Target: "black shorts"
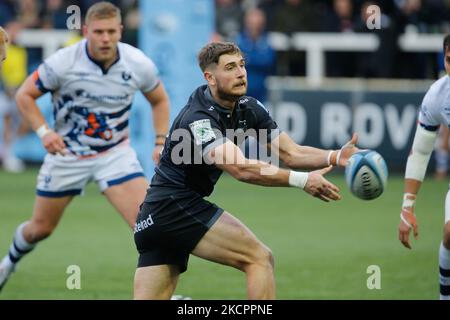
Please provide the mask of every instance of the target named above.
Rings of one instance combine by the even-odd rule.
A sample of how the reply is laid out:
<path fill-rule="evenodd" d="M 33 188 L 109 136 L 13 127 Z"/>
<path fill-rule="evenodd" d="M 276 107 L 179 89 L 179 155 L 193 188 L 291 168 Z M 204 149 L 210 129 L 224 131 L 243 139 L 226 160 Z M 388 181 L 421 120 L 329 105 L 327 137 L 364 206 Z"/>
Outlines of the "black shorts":
<path fill-rule="evenodd" d="M 187 270 L 189 255 L 204 235 L 218 219 L 224 210 L 202 198 L 198 193 L 191 191 L 179 191 L 175 189 L 160 187 L 151 187 L 138 215 L 134 233 L 134 239 L 139 254 L 138 267 L 168 264 L 178 265 L 181 273 Z"/>

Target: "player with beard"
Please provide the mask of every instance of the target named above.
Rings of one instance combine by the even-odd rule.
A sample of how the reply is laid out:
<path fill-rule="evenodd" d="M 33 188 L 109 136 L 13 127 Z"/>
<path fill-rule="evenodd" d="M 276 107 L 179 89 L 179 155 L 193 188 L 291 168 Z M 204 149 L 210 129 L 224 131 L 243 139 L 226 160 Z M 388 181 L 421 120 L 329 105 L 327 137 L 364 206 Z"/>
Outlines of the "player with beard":
<path fill-rule="evenodd" d="M 271 251 L 241 222 L 231 214 L 204 199 L 212 193 L 215 184 L 224 170 L 239 181 L 266 186 L 297 187 L 324 201 L 340 200 L 339 189 L 323 177 L 335 165 L 344 166 L 351 155 L 359 149 L 354 146 L 357 139 L 356 134 L 341 150 L 323 150 L 296 144 L 286 133 L 280 131 L 263 105 L 256 99 L 246 96 L 247 78 L 244 59 L 240 50 L 235 44 L 219 42 L 206 45 L 198 55 L 199 64 L 207 83 L 195 90 L 175 120 L 166 141 L 160 162 L 152 179 L 150 189 L 143 203 L 134 228 L 136 245 L 139 252 L 138 266 L 135 274 L 134 299 L 169 299 L 175 290 L 180 273 L 186 271 L 190 253 L 204 259 L 236 268 L 246 273 L 248 299 L 275 299 L 274 259 Z M 252 131 L 260 142 L 267 145 L 273 154 L 291 169 L 317 169 L 308 173 L 282 169 L 266 162 L 246 159 L 237 145 L 240 134 Z"/>

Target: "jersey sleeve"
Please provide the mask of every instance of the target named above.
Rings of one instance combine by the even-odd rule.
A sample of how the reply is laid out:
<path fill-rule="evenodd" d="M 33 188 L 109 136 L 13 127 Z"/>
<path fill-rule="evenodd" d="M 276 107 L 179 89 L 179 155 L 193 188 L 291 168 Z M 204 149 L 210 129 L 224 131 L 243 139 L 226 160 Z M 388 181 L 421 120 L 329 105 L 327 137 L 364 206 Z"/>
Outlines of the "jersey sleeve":
<path fill-rule="evenodd" d="M 189 130 L 194 151 L 198 155 L 205 156 L 210 151 L 216 147 L 222 145 L 228 140 L 223 136 L 219 122 L 213 117 L 205 113 L 196 113 L 186 121 L 186 128 Z"/>
<path fill-rule="evenodd" d="M 418 118 L 419 125 L 420 125 L 425 129 L 429 131 L 437 131 L 441 122 L 440 117 L 440 112 L 441 108 L 440 104 L 440 100 L 436 98 L 430 89 L 426 94 L 421 105 L 420 112 Z"/>
<path fill-rule="evenodd" d="M 140 53 L 138 73 L 139 79 L 138 78 L 139 83 L 138 85 L 140 90 L 145 93 L 153 90 L 157 87 L 160 82 L 158 74 L 160 74 L 156 66 L 151 59 L 150 59 L 142 53 L 141 55 Z"/>
<path fill-rule="evenodd" d="M 281 133 L 277 124 L 273 119 L 270 114 L 268 109 L 259 101 L 255 99 L 254 110 L 257 119 L 256 126 L 257 131 L 259 136 L 259 130 L 264 129 L 262 130 L 267 130 L 267 137 L 269 141 L 275 138 Z"/>
<path fill-rule="evenodd" d="M 44 93 L 57 90 L 61 84 L 61 74 L 63 73 L 62 68 L 67 65 L 67 61 L 64 61 L 64 57 L 63 50 L 60 50 L 55 53 L 46 59 L 44 61 L 38 68 L 33 75 L 36 85 L 40 91 Z"/>

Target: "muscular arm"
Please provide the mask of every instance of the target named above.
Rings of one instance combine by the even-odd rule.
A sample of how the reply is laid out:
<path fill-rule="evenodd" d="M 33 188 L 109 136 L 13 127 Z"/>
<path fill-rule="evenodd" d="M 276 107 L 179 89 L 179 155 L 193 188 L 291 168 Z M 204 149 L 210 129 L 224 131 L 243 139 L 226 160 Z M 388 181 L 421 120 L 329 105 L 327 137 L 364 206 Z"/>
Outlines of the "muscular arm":
<path fill-rule="evenodd" d="M 150 103 L 152 107 L 153 117 L 153 124 L 155 132 L 156 138 L 155 142 L 156 144 L 155 148 L 154 148 L 152 157 L 155 164 L 159 164 L 159 158 L 165 139 L 166 134 L 168 133 L 169 125 L 169 110 L 170 108 L 169 99 L 163 84 L 161 81 L 158 86 L 152 91 L 143 93 L 145 97 Z"/>
<path fill-rule="evenodd" d="M 314 169 L 323 168 L 330 165 L 334 165 L 345 166 L 348 159 L 351 155 L 359 150 L 355 145 L 357 141 L 357 137 L 355 133 L 352 138 L 352 139 L 339 150 L 325 150 L 307 146 L 302 146 L 295 143 L 286 133 L 282 132 L 278 137 L 273 140 L 270 146 L 271 150 L 279 155 L 280 159 L 290 168 L 295 169 Z"/>
<path fill-rule="evenodd" d="M 44 117 L 36 103 L 36 100 L 44 94 L 36 87 L 35 82 L 34 74 L 29 76 L 18 90 L 16 94 L 16 102 L 20 112 L 34 131 L 39 129 L 42 130 L 43 126 L 46 126 L 47 128 L 42 131 L 40 137 L 43 145 L 48 152 L 53 154 L 57 153 L 64 154 L 66 153 L 64 139 L 52 130 L 49 130 L 47 125 Z"/>
<path fill-rule="evenodd" d="M 265 162 L 256 160 L 247 159 L 239 148 L 230 141 L 228 141 L 210 151 L 208 158 L 220 169 L 227 172 L 236 179 L 243 182 L 265 186 L 289 186 L 289 170 L 281 169 Z"/>
<path fill-rule="evenodd" d="M 169 127 L 169 110 L 170 108 L 169 99 L 163 84 L 161 81 L 158 86 L 152 91 L 143 93 L 145 97 L 150 103 L 152 107 L 153 117 L 153 124 L 155 131 L 156 135 L 166 135 L 168 131 Z"/>
<path fill-rule="evenodd" d="M 230 141 L 228 141 L 223 144 L 209 151 L 206 158 L 220 169 L 225 171 L 238 180 L 244 182 L 258 185 L 267 186 L 299 187 L 308 193 L 324 201 L 336 200 L 340 200 L 339 189 L 323 177 L 324 174 L 331 170 L 331 167 L 325 168 L 321 170 L 308 173 L 303 173 L 282 169 L 261 161 L 247 159 L 239 148 Z"/>
<path fill-rule="evenodd" d="M 18 90 L 16 94 L 16 103 L 19 110 L 21 114 L 26 120 L 30 124 L 31 128 L 35 131 L 40 127 L 46 123 L 45 119 L 39 108 L 36 103 L 36 100 L 44 94 L 36 87 L 35 82 L 34 76 L 32 73 L 25 81 Z"/>
<path fill-rule="evenodd" d="M 409 235 L 412 228 L 416 240 L 418 237 L 418 225 L 414 211 L 414 207 L 417 195 L 419 191 L 426 172 L 426 170 L 434 145 L 437 136 L 436 132 L 426 130 L 419 125 L 418 124 L 412 148 L 412 149 L 407 161 L 405 173 L 403 202 L 400 216 L 399 237 L 400 242 L 406 247 L 410 249 Z"/>
<path fill-rule="evenodd" d="M 278 153 L 280 158 L 289 168 L 298 169 L 316 169 L 328 166 L 327 159 L 329 151 L 307 146 L 302 146 L 295 143 L 286 133 L 282 132 L 278 137 L 273 140 L 270 146 L 272 152 Z"/>

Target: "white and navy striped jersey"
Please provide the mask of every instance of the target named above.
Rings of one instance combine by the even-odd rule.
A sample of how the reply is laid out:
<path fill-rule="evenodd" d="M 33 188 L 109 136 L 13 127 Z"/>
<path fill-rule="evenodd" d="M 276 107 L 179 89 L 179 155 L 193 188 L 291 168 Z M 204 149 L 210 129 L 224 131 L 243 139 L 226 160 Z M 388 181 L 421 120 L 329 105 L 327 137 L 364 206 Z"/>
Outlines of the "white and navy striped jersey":
<path fill-rule="evenodd" d="M 81 156 L 91 156 L 108 149 L 124 141 L 128 138 L 129 131 L 128 127 L 130 110 L 134 95 L 136 91 L 149 92 L 156 88 L 159 84 L 157 68 L 153 62 L 140 50 L 124 43 L 118 43 L 118 58 L 107 71 L 89 56 L 87 48 L 87 39 L 73 45 L 59 50 L 48 58 L 39 66 L 34 75 L 35 82 L 41 92 L 52 92 L 53 113 L 55 122 L 55 131 L 63 137 L 67 147 L 72 153 Z"/>
<path fill-rule="evenodd" d="M 433 83 L 423 99 L 419 116 L 419 124 L 424 128 L 430 131 L 434 131 L 438 130 L 440 124 L 448 126 L 450 125 L 450 77 L 447 75 Z"/>

